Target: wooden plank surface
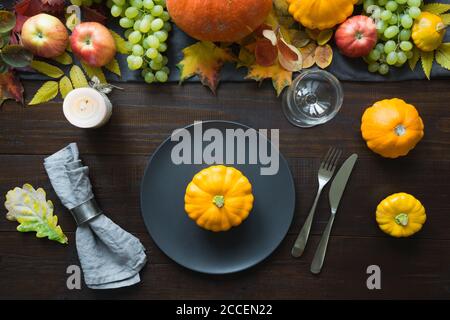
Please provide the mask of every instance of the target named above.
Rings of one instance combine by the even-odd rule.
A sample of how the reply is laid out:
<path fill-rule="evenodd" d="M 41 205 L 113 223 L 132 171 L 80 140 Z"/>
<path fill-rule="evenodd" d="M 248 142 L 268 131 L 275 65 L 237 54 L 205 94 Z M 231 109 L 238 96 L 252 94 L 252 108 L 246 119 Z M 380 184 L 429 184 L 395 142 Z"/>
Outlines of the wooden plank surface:
<path fill-rule="evenodd" d="M 111 97 L 115 108 L 111 122 L 99 130 L 80 130 L 69 125 L 62 113 L 60 99 L 40 106 L 24 108 L 9 100 L 0 110 L 0 194 L 4 195 L 9 189 L 27 182 L 45 188 L 55 205 L 62 226 L 69 236 L 70 244 L 66 247 L 44 239 L 36 239 L 33 234 L 21 234 L 15 231 L 16 224 L 0 217 L 0 298 L 139 298 L 276 298 L 450 298 L 450 116 L 448 80 L 433 80 L 396 83 L 344 83 L 345 101 L 342 110 L 332 122 L 320 127 L 304 130 L 293 127 L 285 119 L 281 110 L 281 100 L 276 98 L 268 83 L 259 88 L 254 83 L 222 84 L 216 97 L 197 84 L 153 86 L 125 83 L 123 91 L 115 91 Z M 256 267 L 238 274 L 223 276 L 207 276 L 189 271 L 175 264 L 158 249 L 146 231 L 140 214 L 139 201 L 140 180 L 149 157 L 163 140 L 175 129 L 190 124 L 194 121 L 213 119 L 235 120 L 256 128 L 280 128 L 280 149 L 288 160 L 296 185 L 297 201 L 294 221 L 285 240 L 272 256 Z M 65 286 L 67 265 L 78 263 L 74 241 L 75 225 L 70 215 L 57 200 L 42 166 L 43 158 L 73 141 L 78 143 L 83 160 L 89 167 L 96 197 L 109 216 L 121 226 L 139 237 L 149 251 L 149 262 L 142 272 L 143 281 L 137 286 L 113 291 L 69 290 Z M 296 260 L 290 257 L 290 248 L 305 219 L 316 190 L 317 170 L 321 157 L 330 145 L 341 146 L 348 154 L 355 152 L 361 156 L 342 202 L 334 229 L 324 270 L 320 276 L 309 274 L 309 267 L 315 247 L 328 219 L 328 206 L 326 196 L 321 199 L 312 230 L 313 235 L 305 257 Z M 395 160 L 382 159 L 366 148 L 359 132 L 360 118 L 365 108 L 378 99 L 400 97 L 417 106 L 425 124 L 425 138 L 408 157 Z M 391 239 L 378 230 L 374 218 L 375 205 L 387 195 L 401 191 L 412 193 L 424 203 L 429 218 L 423 230 L 410 239 Z M 366 288 L 366 267 L 373 264 L 380 265 L 382 272 L 382 290 L 372 292 Z M 25 82 L 26 93 L 35 92 L 40 82 Z"/>

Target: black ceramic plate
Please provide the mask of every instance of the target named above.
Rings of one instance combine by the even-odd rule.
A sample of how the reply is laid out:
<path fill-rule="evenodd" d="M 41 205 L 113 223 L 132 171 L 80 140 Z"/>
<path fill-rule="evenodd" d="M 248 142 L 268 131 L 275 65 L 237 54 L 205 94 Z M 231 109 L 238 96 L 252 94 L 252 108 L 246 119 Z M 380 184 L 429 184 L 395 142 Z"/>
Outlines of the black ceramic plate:
<path fill-rule="evenodd" d="M 279 172 L 275 175 L 260 175 L 260 168 L 265 166 L 260 164 L 232 165 L 243 173 L 251 182 L 255 199 L 253 208 L 248 218 L 239 226 L 224 232 L 215 233 L 198 227 L 187 215 L 184 210 L 184 196 L 186 187 L 196 173 L 209 166 L 205 164 L 187 164 L 175 165 L 171 159 L 172 148 L 177 144 L 168 137 L 156 151 L 150 160 L 144 174 L 141 189 L 141 208 L 146 227 L 151 236 L 160 249 L 174 261 L 185 267 L 196 271 L 213 274 L 222 274 L 240 271 L 255 265 L 270 255 L 284 238 L 292 221 L 295 204 L 295 192 L 293 179 L 286 161 L 280 153 L 279 162 Z M 208 121 L 202 123 L 203 131 L 213 127 L 224 133 L 226 129 L 249 128 L 237 123 L 222 121 Z M 263 135 L 258 135 L 258 139 L 271 146 Z M 194 124 L 185 128 L 193 135 Z M 248 147 L 248 139 L 245 146 Z"/>

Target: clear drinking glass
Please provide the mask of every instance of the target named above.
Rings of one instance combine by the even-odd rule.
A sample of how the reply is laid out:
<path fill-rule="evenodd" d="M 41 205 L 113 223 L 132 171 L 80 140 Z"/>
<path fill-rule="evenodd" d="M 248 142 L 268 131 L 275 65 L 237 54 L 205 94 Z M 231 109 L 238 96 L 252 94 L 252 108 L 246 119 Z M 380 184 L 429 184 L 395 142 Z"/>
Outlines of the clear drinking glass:
<path fill-rule="evenodd" d="M 343 89 L 338 79 L 329 72 L 322 70 L 309 70 L 302 73 L 296 78 L 283 96 L 283 110 L 286 117 L 293 125 L 304 128 L 311 127 L 328 122 L 337 114 L 341 107 L 343 102 Z"/>

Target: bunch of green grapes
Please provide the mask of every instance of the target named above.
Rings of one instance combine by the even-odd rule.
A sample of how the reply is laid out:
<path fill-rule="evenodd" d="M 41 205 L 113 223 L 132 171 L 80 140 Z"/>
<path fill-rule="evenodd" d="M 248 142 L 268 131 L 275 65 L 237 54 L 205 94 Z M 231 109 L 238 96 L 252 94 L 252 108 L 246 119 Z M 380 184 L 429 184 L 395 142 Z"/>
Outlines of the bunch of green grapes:
<path fill-rule="evenodd" d="M 167 50 L 167 44 L 168 34 L 171 29 L 170 18 L 169 14 L 166 9 L 166 4 L 165 0 L 110 0 L 107 4 L 110 8 L 112 17 L 120 17 L 119 23 L 125 30 L 124 34 L 131 46 L 131 54 L 127 57 L 127 61 L 129 69 L 134 70 L 142 69 L 142 76 L 147 83 L 158 82 L 167 82 L 170 71 L 167 65 L 168 59 L 164 54 Z"/>
<path fill-rule="evenodd" d="M 411 40 L 411 29 L 415 19 L 419 17 L 421 13 L 422 0 L 363 0 L 364 11 L 375 20 L 378 33 L 378 42 L 376 46 L 365 59 L 368 64 L 368 70 L 373 73 L 377 72 L 385 76 L 389 71 L 390 66 L 401 67 L 412 57 L 413 42 Z"/>
<path fill-rule="evenodd" d="M 83 5 L 84 6 L 88 6 L 88 7 L 95 3 L 96 4 L 98 4 L 102 2 L 104 0 L 70 0 L 71 4 L 79 6 Z"/>

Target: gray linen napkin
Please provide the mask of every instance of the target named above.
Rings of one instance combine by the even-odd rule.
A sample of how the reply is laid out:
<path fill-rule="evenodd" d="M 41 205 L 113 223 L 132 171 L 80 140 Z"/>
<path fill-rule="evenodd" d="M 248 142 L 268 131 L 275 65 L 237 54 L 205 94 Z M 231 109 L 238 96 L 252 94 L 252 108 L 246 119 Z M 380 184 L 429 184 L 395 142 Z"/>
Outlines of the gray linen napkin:
<path fill-rule="evenodd" d="M 145 248 L 138 239 L 121 228 L 104 215 L 102 214 L 77 227 L 76 233 L 76 245 L 86 284 L 89 288 L 98 289 L 109 289 L 133 285 L 140 281 L 139 272 L 146 262 Z M 79 157 L 79 152 L 76 144 L 72 143 L 44 160 L 44 166 L 54 189 L 64 206 L 70 210 L 89 200 L 94 198 L 89 177 L 89 168 L 83 165 Z"/>

